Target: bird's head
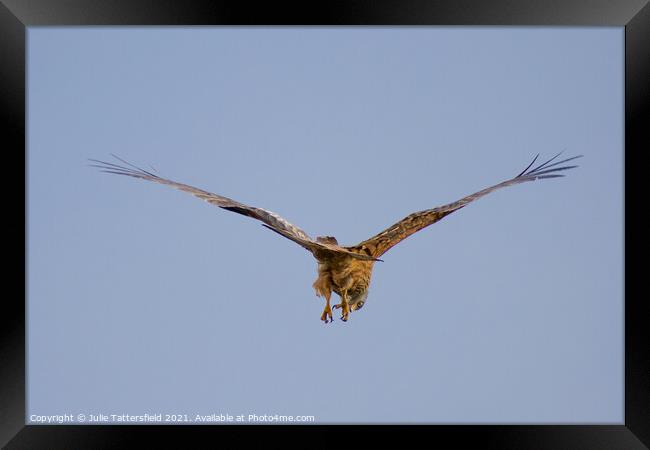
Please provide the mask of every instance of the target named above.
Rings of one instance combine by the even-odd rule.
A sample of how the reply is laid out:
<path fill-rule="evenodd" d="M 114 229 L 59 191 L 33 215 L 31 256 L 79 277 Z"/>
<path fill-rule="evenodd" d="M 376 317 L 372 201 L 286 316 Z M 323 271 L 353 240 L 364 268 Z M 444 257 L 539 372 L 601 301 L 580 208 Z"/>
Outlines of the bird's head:
<path fill-rule="evenodd" d="M 364 305 L 366 301 L 368 294 L 368 290 L 365 290 L 355 296 L 350 298 L 349 301 L 350 308 L 353 312 L 354 311 L 361 309 Z"/>

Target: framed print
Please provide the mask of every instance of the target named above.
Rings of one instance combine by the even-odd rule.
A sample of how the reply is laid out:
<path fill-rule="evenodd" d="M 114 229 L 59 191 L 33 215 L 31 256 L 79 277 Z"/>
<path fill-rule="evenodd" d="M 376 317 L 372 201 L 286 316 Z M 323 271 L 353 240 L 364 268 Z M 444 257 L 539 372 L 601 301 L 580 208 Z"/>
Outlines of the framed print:
<path fill-rule="evenodd" d="M 223 435 L 259 443 L 253 430 L 274 435 L 285 430 L 350 436 L 356 429 L 387 437 L 407 431 L 490 448 L 642 448 L 650 442 L 646 302 L 634 290 L 636 264 L 629 262 L 643 242 L 626 215 L 638 184 L 636 157 L 646 145 L 649 8 L 646 1 L 621 2 L 467 2 L 351 2 L 319 11 L 283 6 L 248 8 L 225 2 L 147 3 L 4 1 L 2 11 L 4 114 L 14 155 L 24 155 L 24 297 L 9 296 L 3 337 L 2 444 L 9 448 L 96 448 L 127 446 L 140 434 L 170 440 Z"/>

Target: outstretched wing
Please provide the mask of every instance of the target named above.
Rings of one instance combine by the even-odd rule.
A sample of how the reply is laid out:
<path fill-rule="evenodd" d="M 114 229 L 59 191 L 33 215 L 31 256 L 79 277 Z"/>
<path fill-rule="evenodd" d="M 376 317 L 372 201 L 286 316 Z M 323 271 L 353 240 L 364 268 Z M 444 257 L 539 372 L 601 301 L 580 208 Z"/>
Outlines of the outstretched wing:
<path fill-rule="evenodd" d="M 302 230 L 277 214 L 261 208 L 249 206 L 226 197 L 222 196 L 188 185 L 167 179 L 140 168 L 114 155 L 116 159 L 127 165 L 125 166 L 98 160 L 90 159 L 94 164 L 90 165 L 99 168 L 103 172 L 134 177 L 170 186 L 193 195 L 221 208 L 259 220 L 268 228 L 297 243 L 311 252 L 346 254 L 354 258 L 365 260 L 377 260 L 369 255 L 355 253 L 337 245 L 315 241 Z"/>
<path fill-rule="evenodd" d="M 346 247 L 351 250 L 364 253 L 377 258 L 394 246 L 414 233 L 438 221 L 455 211 L 462 208 L 477 199 L 503 187 L 539 179 L 563 177 L 559 172 L 577 167 L 576 165 L 556 167 L 562 164 L 580 157 L 581 155 L 559 161 L 551 164 L 561 153 L 537 167 L 530 169 L 537 159 L 539 155 L 535 157 L 525 170 L 515 177 L 467 196 L 455 202 L 439 207 L 418 212 L 411 214 L 380 233 L 354 246 Z"/>

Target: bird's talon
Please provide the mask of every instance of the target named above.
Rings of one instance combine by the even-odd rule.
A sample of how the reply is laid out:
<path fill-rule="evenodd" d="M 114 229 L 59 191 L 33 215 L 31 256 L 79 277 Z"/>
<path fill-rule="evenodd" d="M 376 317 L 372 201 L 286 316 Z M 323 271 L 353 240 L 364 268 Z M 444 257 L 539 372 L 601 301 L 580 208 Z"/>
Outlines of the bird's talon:
<path fill-rule="evenodd" d="M 333 317 L 331 308 L 328 303 L 324 309 L 320 319 L 325 323 L 330 323 L 333 321 Z"/>

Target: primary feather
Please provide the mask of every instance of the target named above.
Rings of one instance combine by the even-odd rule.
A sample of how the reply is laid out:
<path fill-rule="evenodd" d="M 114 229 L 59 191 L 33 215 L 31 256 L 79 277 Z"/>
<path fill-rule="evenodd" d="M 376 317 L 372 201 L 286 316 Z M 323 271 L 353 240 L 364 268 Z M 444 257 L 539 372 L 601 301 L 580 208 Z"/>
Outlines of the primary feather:
<path fill-rule="evenodd" d="M 159 176 L 134 165 L 115 155 L 111 155 L 127 166 L 93 159 L 89 159 L 94 163 L 90 166 L 99 168 L 103 172 L 142 179 L 170 186 L 193 195 L 211 204 L 218 206 L 223 209 L 250 217 L 263 222 L 264 226 L 297 243 L 313 253 L 316 251 L 326 253 L 332 252 L 350 256 L 357 259 L 368 260 L 377 260 L 367 255 L 356 253 L 334 244 L 317 242 L 301 229 L 291 223 L 276 213 L 260 208 L 247 205 L 226 197 L 203 190 L 189 185 L 173 181 Z"/>
<path fill-rule="evenodd" d="M 360 251 L 377 258 L 394 246 L 416 232 L 440 220 L 446 216 L 464 207 L 468 204 L 498 189 L 508 186 L 540 179 L 563 177 L 559 172 L 578 167 L 574 165 L 554 167 L 582 157 L 582 155 L 572 157 L 551 164 L 562 152 L 535 168 L 530 169 L 537 159 L 539 153 L 533 160 L 522 172 L 512 178 L 472 194 L 452 203 L 434 208 L 413 213 L 374 236 L 356 245 L 347 248 L 354 251 Z"/>

